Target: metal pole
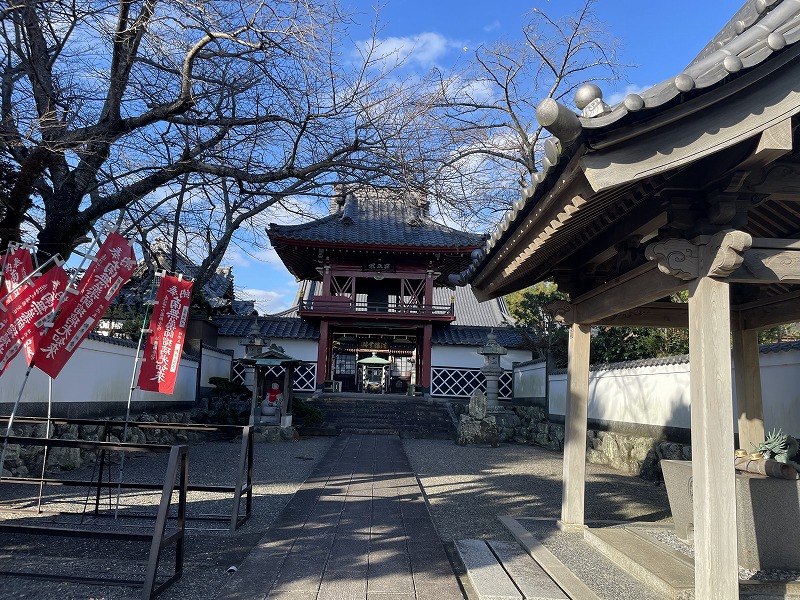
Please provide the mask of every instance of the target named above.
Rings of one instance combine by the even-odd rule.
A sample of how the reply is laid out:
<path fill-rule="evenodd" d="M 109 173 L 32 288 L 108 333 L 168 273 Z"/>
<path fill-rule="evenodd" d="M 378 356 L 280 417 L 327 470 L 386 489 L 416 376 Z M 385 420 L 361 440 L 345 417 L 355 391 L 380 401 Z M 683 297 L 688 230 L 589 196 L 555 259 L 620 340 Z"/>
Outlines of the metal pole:
<path fill-rule="evenodd" d="M 47 458 L 48 450 L 48 446 L 45 444 L 43 451 L 43 462 L 39 488 L 39 492 L 37 504 L 37 512 L 41 513 L 41 506 Z M 48 409 L 45 440 L 49 440 L 52 408 L 52 399 L 53 379 L 48 376 Z"/>
<path fill-rule="evenodd" d="M 128 425 L 133 393 L 136 388 L 135 384 L 140 351 L 145 333 L 150 331 L 146 329 L 150 304 L 146 304 L 146 307 L 133 364 L 132 375 L 127 402 L 125 419 L 121 443 L 125 443 L 127 437 Z M 119 507 L 121 491 L 121 484 L 123 479 L 125 454 L 122 450 L 119 473 L 116 501 L 114 513 L 114 518 L 117 519 Z M 149 295 L 152 300 L 156 278 L 166 275 L 165 270 L 155 273 L 152 281 Z"/>

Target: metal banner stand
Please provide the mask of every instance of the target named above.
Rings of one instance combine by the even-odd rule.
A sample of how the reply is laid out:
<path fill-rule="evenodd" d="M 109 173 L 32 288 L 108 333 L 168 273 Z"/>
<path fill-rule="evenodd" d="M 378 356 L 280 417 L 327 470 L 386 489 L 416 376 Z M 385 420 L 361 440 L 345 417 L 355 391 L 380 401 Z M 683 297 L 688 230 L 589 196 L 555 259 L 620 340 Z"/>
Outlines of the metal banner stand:
<path fill-rule="evenodd" d="M 138 363 L 139 365 L 139 355 L 145 334 L 151 331 L 146 329 L 149 310 L 147 307 L 143 320 L 133 364 L 132 374 L 126 407 L 125 419 L 123 428 L 122 443 L 127 440 L 128 425 L 130 420 L 130 413 L 133 393 L 136 388 L 136 383 L 135 385 Z M 114 516 L 115 520 L 118 514 L 125 459 L 125 452 L 123 451 L 121 456 Z M 163 270 L 155 273 L 152 281 L 149 294 L 154 306 L 156 301 L 153 298 L 156 278 L 162 277 L 167 273 Z M 147 306 L 152 305 L 148 302 Z"/>

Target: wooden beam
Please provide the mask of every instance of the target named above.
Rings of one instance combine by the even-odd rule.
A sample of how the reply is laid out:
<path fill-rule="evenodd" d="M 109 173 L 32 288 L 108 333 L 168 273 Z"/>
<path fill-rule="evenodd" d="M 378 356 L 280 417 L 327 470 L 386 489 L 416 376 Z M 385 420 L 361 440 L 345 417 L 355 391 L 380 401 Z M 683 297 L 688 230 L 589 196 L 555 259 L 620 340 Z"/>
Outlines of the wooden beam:
<path fill-rule="evenodd" d="M 800 292 L 793 292 L 766 300 L 744 304 L 737 307 L 739 327 L 744 330 L 757 330 L 792 322 L 800 321 Z"/>
<path fill-rule="evenodd" d="M 592 323 L 594 325 L 641 327 L 687 328 L 689 324 L 688 313 L 688 305 L 684 303 L 656 302 L 621 312 Z"/>
<path fill-rule="evenodd" d="M 695 563 L 695 598 L 706 600 L 735 600 L 739 598 L 735 473 L 732 462 L 734 444 L 729 313 L 730 309 L 728 283 L 709 277 L 700 277 L 689 284 L 690 385 L 692 406 L 691 418 Z"/>
<path fill-rule="evenodd" d="M 687 286 L 687 282 L 661 272 L 656 263 L 651 261 L 624 274 L 576 298 L 572 305 L 574 315 L 570 318 L 572 322 L 587 323 L 598 323 L 609 317 L 661 299 L 679 291 Z"/>
<path fill-rule="evenodd" d="M 734 271 L 729 277 L 730 282 L 765 284 L 774 283 L 800 284 L 800 248 L 794 249 L 752 248 L 744 251 L 744 260 L 741 266 Z"/>
<path fill-rule="evenodd" d="M 568 347 L 567 396 L 565 422 L 564 455 L 563 461 L 562 499 L 561 522 L 568 527 L 584 525 L 586 460 L 586 439 L 588 423 L 589 363 L 591 332 L 591 326 L 575 323 L 570 327 Z"/>

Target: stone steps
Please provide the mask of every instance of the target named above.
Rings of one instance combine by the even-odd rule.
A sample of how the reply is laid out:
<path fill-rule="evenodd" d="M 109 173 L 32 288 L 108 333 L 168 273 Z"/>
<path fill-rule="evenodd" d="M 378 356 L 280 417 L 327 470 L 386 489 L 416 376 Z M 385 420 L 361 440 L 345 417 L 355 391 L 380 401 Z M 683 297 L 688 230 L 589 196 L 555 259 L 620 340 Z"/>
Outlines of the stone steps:
<path fill-rule="evenodd" d="M 694 586 L 694 568 L 693 561 L 684 555 L 663 545 L 648 539 L 644 536 L 624 527 L 588 528 L 584 533 L 585 541 L 626 571 L 668 599 L 681 599 L 693 596 Z"/>
<path fill-rule="evenodd" d="M 318 408 L 324 413 L 325 421 L 318 427 L 305 427 L 300 430 L 303 435 L 335 435 L 342 432 L 401 435 L 401 437 L 455 439 L 455 430 L 447 406 L 409 397 L 389 398 L 374 398 L 366 395 L 362 398 L 344 398 L 325 396 L 308 400 L 308 405 Z"/>
<path fill-rule="evenodd" d="M 470 600 L 568 600 L 568 596 L 561 590 L 537 563 L 533 560 L 516 544 L 490 540 L 465 539 L 456 541 L 456 548 L 463 564 L 474 594 L 469 595 Z"/>

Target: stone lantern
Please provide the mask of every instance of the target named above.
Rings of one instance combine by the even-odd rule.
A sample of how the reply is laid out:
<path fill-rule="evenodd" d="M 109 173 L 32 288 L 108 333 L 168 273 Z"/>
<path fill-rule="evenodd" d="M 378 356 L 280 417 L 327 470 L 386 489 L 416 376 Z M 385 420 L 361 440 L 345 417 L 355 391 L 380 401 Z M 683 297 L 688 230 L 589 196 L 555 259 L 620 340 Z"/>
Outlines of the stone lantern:
<path fill-rule="evenodd" d="M 486 345 L 477 350 L 478 353 L 484 356 L 484 365 L 480 370 L 484 374 L 486 381 L 487 410 L 491 411 L 499 408 L 498 396 L 499 388 L 499 377 L 503 373 L 503 369 L 500 364 L 500 356 L 507 354 L 507 349 L 497 343 L 496 336 L 492 330 L 488 335 Z"/>

